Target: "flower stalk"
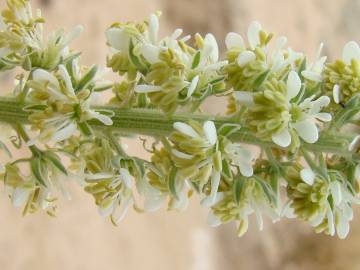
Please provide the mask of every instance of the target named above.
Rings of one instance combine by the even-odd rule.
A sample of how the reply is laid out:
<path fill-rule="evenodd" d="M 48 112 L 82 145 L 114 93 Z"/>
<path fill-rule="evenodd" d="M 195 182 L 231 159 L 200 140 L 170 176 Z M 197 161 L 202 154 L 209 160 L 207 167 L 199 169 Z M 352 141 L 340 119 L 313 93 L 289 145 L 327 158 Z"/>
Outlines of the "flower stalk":
<path fill-rule="evenodd" d="M 114 131 L 119 131 L 127 135 L 142 135 L 153 136 L 159 138 L 170 135 L 173 130 L 173 124 L 177 122 L 185 122 L 191 119 L 202 122 L 212 120 L 217 127 L 230 124 L 237 124 L 237 121 L 227 117 L 222 117 L 204 114 L 177 113 L 170 115 L 164 115 L 161 111 L 153 109 L 121 109 L 109 106 L 95 106 L 94 109 L 103 110 L 108 110 L 112 112 L 114 116 L 112 117 L 113 123 L 112 127 L 107 127 L 101 122 L 94 120 L 90 122 L 90 126 L 97 128 L 107 128 Z M 315 144 L 304 144 L 303 147 L 313 152 L 317 152 L 330 153 L 353 157 L 360 160 L 360 155 L 352 153 L 348 150 L 348 145 L 352 140 L 355 135 L 349 134 L 347 135 L 339 132 L 338 134 L 333 134 L 331 140 L 320 138 Z M 28 124 L 29 113 L 23 110 L 27 105 L 16 100 L 16 98 L 0 97 L 0 122 Z M 283 149 L 282 147 L 270 142 L 259 139 L 250 130 L 240 129 L 231 134 L 230 138 L 234 141 L 257 146 Z"/>

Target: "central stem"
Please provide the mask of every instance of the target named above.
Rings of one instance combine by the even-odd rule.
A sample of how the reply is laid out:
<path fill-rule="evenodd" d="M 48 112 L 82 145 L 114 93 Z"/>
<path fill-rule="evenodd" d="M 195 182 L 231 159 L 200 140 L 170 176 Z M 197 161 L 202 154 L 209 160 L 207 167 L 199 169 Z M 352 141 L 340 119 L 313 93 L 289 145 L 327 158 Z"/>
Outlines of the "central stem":
<path fill-rule="evenodd" d="M 148 109 L 121 109 L 109 106 L 95 107 L 94 108 L 110 110 L 114 112 L 113 125 L 109 128 L 118 130 L 126 134 L 145 135 L 158 137 L 167 136 L 173 131 L 173 126 L 174 122 L 186 122 L 191 119 L 203 122 L 212 119 L 218 128 L 225 124 L 237 123 L 232 118 L 200 114 L 178 113 L 171 115 L 166 115 L 160 111 Z M 343 135 L 339 133 L 332 136 L 333 139 L 320 138 L 316 143 L 312 144 L 303 143 L 304 147 L 310 151 L 317 152 L 334 153 L 346 156 L 352 156 L 351 152 L 347 150 L 349 142 L 351 141 L 352 135 Z M 14 98 L 0 97 L 0 121 L 7 122 L 11 124 L 28 124 L 28 118 L 29 114 L 23 110 L 25 104 L 18 101 Z M 231 140 L 264 147 L 280 147 L 268 141 L 259 140 L 249 129 L 243 128 L 229 136 Z M 94 128 L 106 128 L 103 124 L 98 121 L 94 120 L 88 123 Z M 360 159 L 356 154 L 353 158 Z"/>

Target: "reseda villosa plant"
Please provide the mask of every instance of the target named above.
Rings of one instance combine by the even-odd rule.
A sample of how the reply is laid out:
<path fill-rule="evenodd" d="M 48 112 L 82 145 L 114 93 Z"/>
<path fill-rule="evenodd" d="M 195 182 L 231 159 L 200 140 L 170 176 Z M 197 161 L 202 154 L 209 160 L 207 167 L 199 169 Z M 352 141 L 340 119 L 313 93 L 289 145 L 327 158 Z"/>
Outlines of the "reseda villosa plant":
<path fill-rule="evenodd" d="M 233 221 L 237 223 L 239 237 L 247 231 L 250 215 L 255 214 L 259 229 L 263 228 L 263 215 L 275 222 L 283 218 L 298 218 L 311 224 L 317 231 L 345 238 L 349 231 L 349 223 L 353 217 L 352 204 L 359 204 L 360 158 L 359 122 L 360 100 L 360 46 L 354 41 L 345 45 L 342 58 L 330 63 L 321 54 L 322 44 L 315 59 L 310 61 L 301 53 L 285 47 L 287 39 L 282 36 L 272 43 L 273 35 L 264 31 L 257 21 L 249 26 L 246 42 L 239 34 L 229 33 L 226 38 L 226 59 L 220 59 L 217 41 L 212 34 L 194 36 L 193 42 L 177 28 L 170 36 L 158 38 L 160 13 L 151 15 L 149 19 L 141 23 L 115 23 L 106 31 L 107 45 L 112 49 L 106 63 L 118 76 L 118 82 L 107 81 L 96 65 L 88 67 L 80 64 L 80 53 L 70 49 L 69 44 L 83 31 L 80 25 L 67 34 L 60 30 L 44 36 L 43 26 L 45 22 L 39 10 L 33 14 L 28 0 L 7 0 L 7 7 L 0 18 L 0 71 L 17 70 L 16 85 L 10 95 L 0 97 L 0 146 L 8 161 L 0 166 L 0 175 L 6 191 L 15 207 L 23 207 L 23 215 L 42 209 L 54 217 L 57 206 L 57 198 L 62 195 L 68 197 L 67 181 L 73 180 L 80 184 L 94 199 L 101 215 L 109 217 L 116 226 L 132 206 L 137 212 L 158 210 L 166 203 L 169 210 L 184 210 L 193 196 L 200 197 L 200 204 L 209 210 L 209 223 L 214 226 Z M 153 138 L 150 161 L 130 155 L 120 140 L 131 135 L 146 135 Z M 225 115 L 210 115 L 201 111 L 202 104 L 210 97 L 227 97 L 228 103 Z M 28 157 L 13 158 L 12 151 L 15 147 L 29 149 Z M 99 102 L 106 93 L 112 94 L 107 104 Z"/>

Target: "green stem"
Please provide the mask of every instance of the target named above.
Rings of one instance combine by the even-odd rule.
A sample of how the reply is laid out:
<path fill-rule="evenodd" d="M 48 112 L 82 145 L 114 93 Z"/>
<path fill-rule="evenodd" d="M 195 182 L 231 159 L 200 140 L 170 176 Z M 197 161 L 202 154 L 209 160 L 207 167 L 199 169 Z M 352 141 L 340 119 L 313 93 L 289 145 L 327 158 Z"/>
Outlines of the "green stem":
<path fill-rule="evenodd" d="M 116 130 L 126 134 L 146 135 L 158 137 L 167 136 L 173 131 L 173 122 L 186 122 L 190 119 L 201 121 L 211 120 L 214 121 L 217 127 L 230 123 L 236 123 L 236 120 L 229 118 L 203 114 L 178 113 L 171 115 L 166 115 L 160 111 L 147 109 L 121 109 L 109 106 L 104 106 L 100 107 L 94 107 L 94 109 L 104 109 L 114 111 L 113 123 L 110 130 Z M 334 136 L 338 139 L 336 140 L 321 138 L 314 144 L 303 143 L 303 147 L 309 151 L 316 152 L 332 153 L 347 156 L 352 156 L 356 159 L 360 159 L 358 155 L 353 154 L 347 150 L 347 146 L 353 136 L 349 135 L 344 135 L 339 133 Z M 28 119 L 29 113 L 25 112 L 23 109 L 26 104 L 19 102 L 15 98 L 0 97 L 0 121 L 7 122 L 11 124 L 28 124 Z M 269 141 L 263 141 L 256 137 L 252 132 L 244 128 L 230 135 L 232 140 L 262 147 L 270 147 L 281 148 Z M 88 123 L 95 129 L 106 128 L 103 124 L 95 120 Z"/>

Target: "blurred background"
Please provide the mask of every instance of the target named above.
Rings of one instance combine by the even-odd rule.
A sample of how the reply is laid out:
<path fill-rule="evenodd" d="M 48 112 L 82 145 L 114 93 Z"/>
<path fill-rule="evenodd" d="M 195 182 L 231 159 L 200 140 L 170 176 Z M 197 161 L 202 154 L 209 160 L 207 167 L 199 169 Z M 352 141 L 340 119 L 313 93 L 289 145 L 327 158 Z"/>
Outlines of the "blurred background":
<path fill-rule="evenodd" d="M 353 222 L 351 232 L 346 241 L 315 234 L 310 227 L 297 221 L 283 221 L 274 225 L 268 222 L 263 232 L 259 232 L 253 219 L 248 233 L 243 238 L 237 238 L 233 223 L 213 230 L 206 223 L 207 212 L 199 207 L 195 198 L 187 211 L 179 213 L 162 211 L 150 214 L 140 214 L 130 211 L 124 222 L 116 228 L 107 220 L 101 218 L 91 197 L 74 185 L 71 201 L 61 200 L 57 218 L 52 218 L 40 213 L 23 218 L 20 211 L 13 208 L 1 187 L 0 206 L 0 269 L 9 270 L 61 270 L 103 270 L 127 269 L 185 270 L 282 269 L 288 270 L 313 269 L 360 269 L 360 222 L 357 216 Z M 266 30 L 288 37 L 291 47 L 304 52 L 314 58 L 320 42 L 325 42 L 325 53 L 331 58 L 341 55 L 342 46 L 349 40 L 360 41 L 360 1 L 354 0 L 180 0 L 173 1 L 155 0 L 32 0 L 33 6 L 41 8 L 47 21 L 46 28 L 51 30 L 64 27 L 67 31 L 77 24 L 83 24 L 86 30 L 73 46 L 83 52 L 83 61 L 87 64 L 97 63 L 104 65 L 108 51 L 105 45 L 104 30 L 114 21 L 142 20 L 157 10 L 163 11 L 161 22 L 161 33 L 166 34 L 178 27 L 183 28 L 186 33 L 214 33 L 220 42 L 230 30 L 245 34 L 248 24 L 253 20 L 259 20 Z M 9 85 L 13 80 L 12 75 L 1 75 L 1 85 Z M 140 146 L 130 143 L 130 151 L 141 154 Z M 0 0 L 1 7 L 5 6 L 5 0 Z"/>

